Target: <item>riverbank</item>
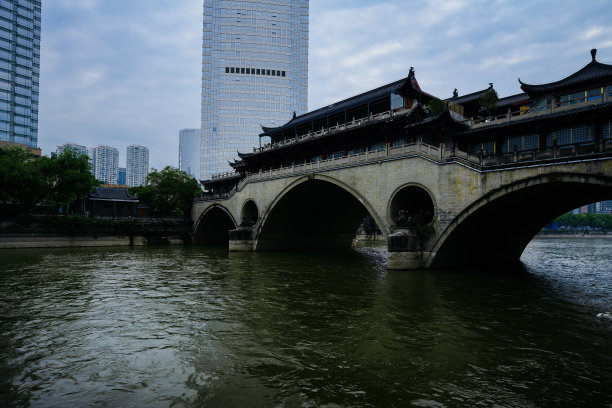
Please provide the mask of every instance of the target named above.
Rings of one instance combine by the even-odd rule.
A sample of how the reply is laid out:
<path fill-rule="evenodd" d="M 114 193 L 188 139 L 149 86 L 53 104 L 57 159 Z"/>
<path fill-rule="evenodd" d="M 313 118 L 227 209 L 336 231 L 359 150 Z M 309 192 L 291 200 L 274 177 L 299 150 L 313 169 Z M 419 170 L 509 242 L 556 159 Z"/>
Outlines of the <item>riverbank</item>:
<path fill-rule="evenodd" d="M 4 234 L 0 233 L 0 249 L 46 248 L 79 247 L 121 247 L 130 246 L 163 245 L 184 245 L 184 239 L 180 236 L 93 236 L 81 235 L 70 236 L 55 234 L 38 234 L 34 233 L 12 234 Z"/>
<path fill-rule="evenodd" d="M 180 245 L 191 242 L 186 226 L 182 219 L 117 219 L 89 218 L 77 216 L 60 216 L 44 217 L 37 216 L 16 220 L 0 222 L 0 249 L 37 248 L 82 247 L 96 247 L 162 245 Z"/>
<path fill-rule="evenodd" d="M 572 233 L 566 233 L 544 232 L 539 232 L 534 238 L 551 239 L 557 239 L 561 238 L 564 239 L 568 238 L 573 239 L 571 238 L 588 239 L 612 239 L 612 234 L 593 233 L 589 233 L 585 234 L 580 232 Z"/>

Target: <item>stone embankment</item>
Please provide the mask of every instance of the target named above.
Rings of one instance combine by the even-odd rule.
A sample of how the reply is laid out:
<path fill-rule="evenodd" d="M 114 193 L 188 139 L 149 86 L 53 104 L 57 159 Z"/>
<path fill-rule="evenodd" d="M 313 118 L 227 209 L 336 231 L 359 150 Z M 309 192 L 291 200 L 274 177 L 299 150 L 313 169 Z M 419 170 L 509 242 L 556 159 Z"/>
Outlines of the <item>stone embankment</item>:
<path fill-rule="evenodd" d="M 189 235 L 182 220 L 115 220 L 60 217 L 37 217 L 26 222 L 9 221 L 0 223 L 0 249 L 38 248 L 81 247 L 141 246 L 148 245 L 177 245 L 191 242 Z"/>

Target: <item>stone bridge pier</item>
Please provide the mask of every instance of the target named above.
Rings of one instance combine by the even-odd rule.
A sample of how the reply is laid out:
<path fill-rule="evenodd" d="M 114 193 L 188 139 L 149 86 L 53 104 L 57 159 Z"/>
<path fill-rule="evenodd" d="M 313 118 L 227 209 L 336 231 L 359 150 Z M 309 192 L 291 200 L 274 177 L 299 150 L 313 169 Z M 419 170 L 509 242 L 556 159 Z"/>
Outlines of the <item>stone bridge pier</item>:
<path fill-rule="evenodd" d="M 397 160 L 389 159 L 354 166 L 349 165 L 300 173 L 285 173 L 252 174 L 241 181 L 232 193 L 222 197 L 211 197 L 195 202 L 192 215 L 195 222 L 194 242 L 225 244 L 232 251 L 303 250 L 346 248 L 351 246 L 357 230 L 366 215 L 371 215 L 388 242 L 388 267 L 392 269 L 442 268 L 517 262 L 526 246 L 542 227 L 559 215 L 585 204 L 612 199 L 612 158 L 604 157 L 509 166 L 489 169 L 476 166 L 464 161 L 437 161 L 423 153 Z"/>

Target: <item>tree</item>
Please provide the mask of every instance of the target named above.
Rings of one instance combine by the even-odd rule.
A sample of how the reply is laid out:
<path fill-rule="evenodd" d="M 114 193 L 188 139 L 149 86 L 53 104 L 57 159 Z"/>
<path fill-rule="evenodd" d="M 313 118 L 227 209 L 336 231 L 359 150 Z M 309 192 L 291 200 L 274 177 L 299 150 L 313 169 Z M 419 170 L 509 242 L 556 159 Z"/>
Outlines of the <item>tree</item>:
<path fill-rule="evenodd" d="M 171 166 L 166 166 L 163 170 L 159 171 L 153 168 L 147 177 L 147 185 L 131 189 L 131 193 L 137 196 L 141 202 L 148 205 L 157 217 L 168 216 L 182 216 L 187 220 L 190 216 L 192 203 L 195 198 L 203 192 L 198 181 L 187 173 Z"/>
<path fill-rule="evenodd" d="M 88 157 L 69 150 L 65 150 L 62 154 L 51 157 L 36 157 L 29 152 L 17 147 L 5 149 L 0 148 L 0 200 L 4 203 L 10 203 L 20 207 L 21 212 L 28 213 L 38 203 L 45 202 L 58 206 L 72 202 L 89 194 L 98 183 L 91 173 L 91 167 Z"/>
<path fill-rule="evenodd" d="M 492 110 L 496 105 L 499 99 L 497 92 L 492 88 L 491 88 L 485 92 L 485 93 L 480 99 L 479 103 L 481 108 L 485 109 L 488 115 L 490 116 Z"/>
<path fill-rule="evenodd" d="M 437 98 L 432 98 L 434 99 L 431 99 L 428 105 L 429 110 L 432 116 L 437 116 L 441 113 L 446 109 L 446 106 L 444 102 Z"/>

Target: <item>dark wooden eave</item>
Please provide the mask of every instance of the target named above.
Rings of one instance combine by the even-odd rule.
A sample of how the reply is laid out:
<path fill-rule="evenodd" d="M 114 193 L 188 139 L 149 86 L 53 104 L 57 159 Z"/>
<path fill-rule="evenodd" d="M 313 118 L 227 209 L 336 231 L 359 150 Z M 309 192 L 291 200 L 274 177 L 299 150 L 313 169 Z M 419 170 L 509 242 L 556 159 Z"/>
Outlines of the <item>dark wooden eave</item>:
<path fill-rule="evenodd" d="M 519 78 L 519 82 L 523 91 L 530 96 L 535 99 L 551 94 L 557 96 L 579 90 L 585 90 L 603 85 L 612 85 L 612 65 L 605 64 L 595 61 L 596 49 L 591 50 L 592 60 L 591 62 L 578 71 L 561 80 L 545 84 L 536 85 L 524 83 Z"/>
<path fill-rule="evenodd" d="M 294 127 L 311 123 L 327 116 L 331 116 L 342 112 L 348 110 L 362 106 L 370 102 L 378 101 L 382 98 L 386 97 L 393 93 L 398 93 L 405 97 L 418 100 L 426 105 L 433 96 L 421 90 L 415 77 L 413 68 L 407 77 L 343 100 L 331 104 L 313 111 L 294 117 L 284 125 L 276 127 L 268 127 L 262 126 L 262 132 L 259 137 L 267 136 L 290 129 Z"/>

